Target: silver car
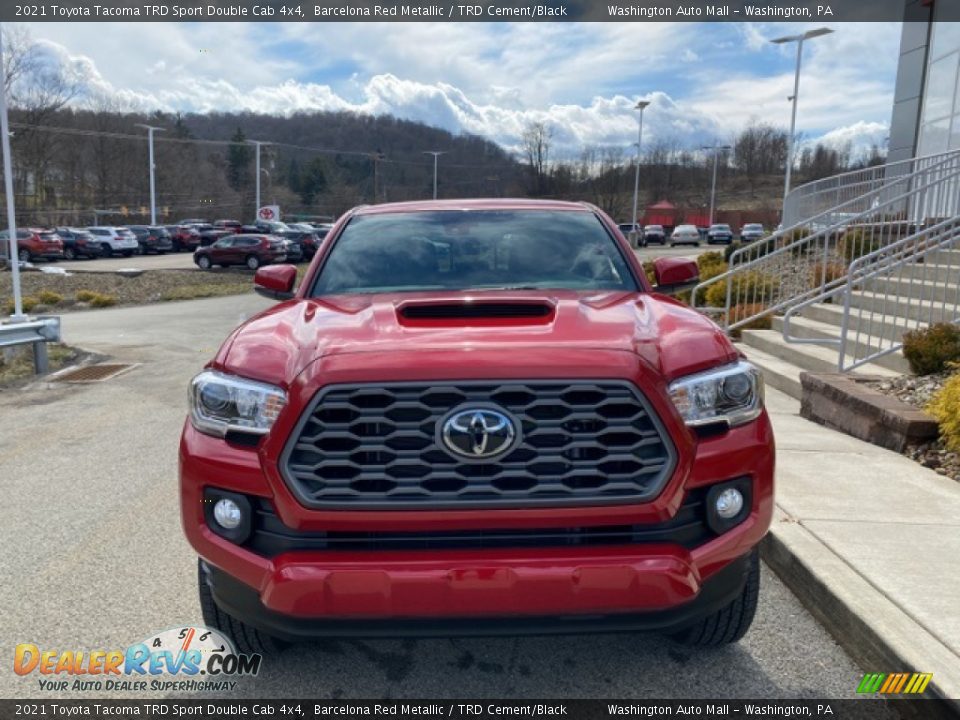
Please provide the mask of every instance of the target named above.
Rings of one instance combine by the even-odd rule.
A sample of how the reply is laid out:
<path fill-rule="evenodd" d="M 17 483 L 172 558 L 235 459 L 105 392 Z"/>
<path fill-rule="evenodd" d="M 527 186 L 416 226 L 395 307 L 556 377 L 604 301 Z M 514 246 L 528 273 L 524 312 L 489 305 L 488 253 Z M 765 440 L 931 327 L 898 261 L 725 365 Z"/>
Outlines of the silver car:
<path fill-rule="evenodd" d="M 689 224 L 684 224 L 676 227 L 673 231 L 670 237 L 670 246 L 685 244 L 691 244 L 697 246 L 700 244 L 700 234 L 696 226 Z"/>

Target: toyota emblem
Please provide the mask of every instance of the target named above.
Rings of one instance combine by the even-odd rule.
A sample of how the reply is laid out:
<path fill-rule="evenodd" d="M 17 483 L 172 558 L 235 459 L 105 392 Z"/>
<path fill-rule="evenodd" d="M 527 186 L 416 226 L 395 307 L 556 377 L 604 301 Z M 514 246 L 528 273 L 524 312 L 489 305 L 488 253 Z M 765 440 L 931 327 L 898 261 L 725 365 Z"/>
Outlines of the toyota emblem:
<path fill-rule="evenodd" d="M 489 459 L 502 455 L 514 447 L 518 438 L 514 421 L 503 412 L 489 407 L 467 407 L 451 413 L 440 426 L 440 438 L 445 448 L 458 457 L 479 460 Z"/>

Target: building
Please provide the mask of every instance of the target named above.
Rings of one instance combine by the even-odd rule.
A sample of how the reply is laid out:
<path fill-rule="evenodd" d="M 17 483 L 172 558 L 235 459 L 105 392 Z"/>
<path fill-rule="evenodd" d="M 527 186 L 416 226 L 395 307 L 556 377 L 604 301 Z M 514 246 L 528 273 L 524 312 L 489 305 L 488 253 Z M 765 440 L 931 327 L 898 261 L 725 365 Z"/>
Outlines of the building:
<path fill-rule="evenodd" d="M 955 20 L 956 8 L 951 6 L 956 0 L 906 0 L 890 135 L 888 156 L 890 162 L 952 150 L 960 150 L 960 23 L 945 20 L 948 15 Z"/>

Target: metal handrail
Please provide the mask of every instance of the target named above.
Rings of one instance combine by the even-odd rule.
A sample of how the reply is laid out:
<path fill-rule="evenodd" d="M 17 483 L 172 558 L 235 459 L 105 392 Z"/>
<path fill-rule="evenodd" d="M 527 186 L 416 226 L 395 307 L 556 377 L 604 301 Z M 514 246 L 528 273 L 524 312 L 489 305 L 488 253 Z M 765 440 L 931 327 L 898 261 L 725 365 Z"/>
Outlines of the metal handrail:
<path fill-rule="evenodd" d="M 725 281 L 727 293 L 720 321 L 730 331 L 757 319 L 804 302 L 837 286 L 841 278 L 828 279 L 828 269 L 831 264 L 831 248 L 850 227 L 869 229 L 869 238 L 859 238 L 860 248 L 854 248 L 853 255 L 860 255 L 866 241 L 868 250 L 887 233 L 911 235 L 930 220 L 960 215 L 960 151 L 927 157 L 931 164 L 914 173 L 887 178 L 884 184 L 859 197 L 854 198 L 762 240 L 739 249 L 730 255 L 728 270 L 697 285 L 692 294 L 692 305 L 697 307 L 697 296 L 711 286 Z M 749 274 L 765 267 L 775 267 L 787 253 L 796 256 L 805 256 L 811 248 L 823 256 L 819 260 L 822 275 L 820 282 L 812 287 L 795 287 L 788 292 L 782 292 L 784 287 L 783 276 L 778 277 L 780 294 L 770 291 L 771 298 L 766 297 L 766 288 L 761 288 L 762 309 L 731 322 L 732 286 L 735 277 L 749 278 Z M 822 226 L 813 233 L 776 248 L 778 242 L 799 229 L 818 222 Z M 746 262 L 737 262 L 745 253 L 758 253 L 770 245 L 775 248 Z M 753 300 L 745 305 L 756 305 L 757 291 L 755 286 Z M 847 274 L 849 268 L 843 267 L 843 275 Z M 855 235 L 850 242 L 858 241 Z"/>

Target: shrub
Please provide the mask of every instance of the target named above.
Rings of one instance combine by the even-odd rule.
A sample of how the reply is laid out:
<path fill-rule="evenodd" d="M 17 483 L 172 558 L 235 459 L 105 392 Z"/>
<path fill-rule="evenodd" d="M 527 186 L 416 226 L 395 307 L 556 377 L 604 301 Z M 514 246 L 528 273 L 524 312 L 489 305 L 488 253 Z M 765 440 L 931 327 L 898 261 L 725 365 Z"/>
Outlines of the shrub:
<path fill-rule="evenodd" d="M 960 361 L 960 327 L 951 323 L 936 323 L 925 328 L 905 333 L 903 339 L 903 353 L 914 373 L 918 375 L 926 375 L 943 372 L 950 363 Z"/>
<path fill-rule="evenodd" d="M 743 319 L 764 311 L 767 306 L 760 304 L 742 304 L 731 309 L 729 323 L 733 324 Z M 740 339 L 742 330 L 753 329 L 771 329 L 772 325 L 772 316 L 769 314 L 754 319 L 739 327 L 731 331 L 731 336 Z"/>
<path fill-rule="evenodd" d="M 657 281 L 654 269 L 654 261 L 644 261 L 643 264 L 643 268 L 646 276 L 651 286 L 656 286 Z"/>
<path fill-rule="evenodd" d="M 23 312 L 31 312 L 40 302 L 35 296 L 22 296 L 21 303 Z M 6 310 L 6 314 L 11 315 L 15 312 L 15 305 L 13 300 L 9 300 L 6 304 L 5 308 Z"/>
<path fill-rule="evenodd" d="M 849 263 L 856 259 L 875 251 L 886 245 L 886 241 L 882 234 L 874 233 L 869 233 L 861 229 L 852 229 L 844 232 L 839 242 L 839 250 L 844 259 Z"/>
<path fill-rule="evenodd" d="M 820 285 L 822 280 L 827 284 L 845 277 L 847 270 L 846 266 L 838 262 L 829 262 L 817 261 L 810 269 L 810 283 L 811 287 L 816 287 Z"/>
<path fill-rule="evenodd" d="M 39 302 L 45 305 L 56 305 L 63 301 L 63 297 L 61 294 L 47 290 L 43 290 L 38 293 Z"/>
<path fill-rule="evenodd" d="M 702 273 L 705 268 L 714 265 L 722 265 L 726 263 L 726 259 L 721 251 L 711 251 L 700 254 L 696 259 L 697 266 Z"/>
<path fill-rule="evenodd" d="M 744 246 L 739 242 L 732 242 L 726 246 L 723 252 L 723 256 L 724 262 L 729 263 L 732 254 L 737 250 Z"/>
<path fill-rule="evenodd" d="M 770 275 L 757 271 L 750 272 L 733 275 L 730 279 L 731 287 L 731 305 L 748 304 L 760 304 L 765 305 L 773 299 L 775 279 Z M 718 282 L 707 289 L 705 296 L 705 304 L 709 307 L 724 307 L 726 303 L 727 283 L 723 282 Z"/>
<path fill-rule="evenodd" d="M 699 280 L 702 282 L 718 276 L 727 271 L 727 265 L 722 262 L 715 262 L 713 263 L 704 265 L 700 267 Z M 716 285 L 698 290 L 696 300 L 697 307 L 703 307 L 706 302 L 707 292 L 718 285 L 724 288 L 724 299 L 726 284 L 724 281 L 719 281 Z M 721 253 L 712 253 L 719 256 Z"/>
<path fill-rule="evenodd" d="M 97 298 L 98 293 L 88 290 L 81 290 L 76 293 L 76 297 L 77 301 L 90 303 L 96 296 Z"/>
<path fill-rule="evenodd" d="M 960 374 L 955 374 L 948 378 L 944 386 L 934 395 L 925 410 L 939 422 L 940 435 L 947 449 L 953 452 L 960 452 Z"/>
<path fill-rule="evenodd" d="M 89 302 L 92 307 L 99 308 L 113 306 L 116 302 L 115 296 L 106 294 L 96 293 L 94 297 Z"/>

